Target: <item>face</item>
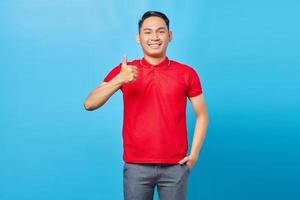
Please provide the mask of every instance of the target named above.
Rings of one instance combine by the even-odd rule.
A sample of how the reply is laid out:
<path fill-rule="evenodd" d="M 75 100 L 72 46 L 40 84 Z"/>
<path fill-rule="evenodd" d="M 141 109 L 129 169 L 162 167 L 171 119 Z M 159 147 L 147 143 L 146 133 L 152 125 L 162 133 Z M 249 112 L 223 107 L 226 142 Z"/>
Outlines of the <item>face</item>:
<path fill-rule="evenodd" d="M 140 33 L 137 35 L 136 39 L 137 41 L 141 46 L 143 50 L 145 56 L 156 58 L 160 57 L 164 57 L 166 54 L 167 47 L 172 38 L 172 32 L 169 32 L 167 26 L 165 22 L 162 18 L 154 16 L 146 19 L 143 23 L 140 29 Z"/>

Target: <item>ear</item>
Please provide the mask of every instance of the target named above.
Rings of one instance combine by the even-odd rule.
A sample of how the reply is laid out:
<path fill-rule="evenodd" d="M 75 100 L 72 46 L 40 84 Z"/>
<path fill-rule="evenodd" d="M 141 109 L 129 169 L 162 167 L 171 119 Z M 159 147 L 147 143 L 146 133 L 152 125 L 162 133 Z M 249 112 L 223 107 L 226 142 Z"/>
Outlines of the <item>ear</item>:
<path fill-rule="evenodd" d="M 171 42 L 173 38 L 173 34 L 172 31 L 169 31 L 169 42 Z"/>
<path fill-rule="evenodd" d="M 140 37 L 138 32 L 136 35 L 136 41 L 139 45 L 140 43 Z"/>

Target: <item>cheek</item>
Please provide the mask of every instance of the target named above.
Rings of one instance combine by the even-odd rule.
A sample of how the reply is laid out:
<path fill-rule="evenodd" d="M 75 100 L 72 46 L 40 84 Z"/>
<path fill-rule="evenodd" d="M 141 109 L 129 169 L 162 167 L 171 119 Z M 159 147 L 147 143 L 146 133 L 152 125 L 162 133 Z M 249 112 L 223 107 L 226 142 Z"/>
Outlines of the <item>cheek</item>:
<path fill-rule="evenodd" d="M 163 37 L 164 42 L 165 41 L 169 41 L 169 35 L 168 37 L 167 35 Z"/>
<path fill-rule="evenodd" d="M 141 44 L 146 43 L 147 40 L 143 37 L 140 37 L 140 42 Z"/>
<path fill-rule="evenodd" d="M 141 41 L 141 45 L 146 46 L 147 45 L 147 41 L 143 40 Z"/>
<path fill-rule="evenodd" d="M 149 40 L 147 38 L 143 38 L 141 41 L 141 44 L 144 46 L 148 46 L 148 44 Z"/>
<path fill-rule="evenodd" d="M 147 49 L 148 47 L 147 42 L 143 41 L 141 41 L 140 45 L 143 49 Z"/>

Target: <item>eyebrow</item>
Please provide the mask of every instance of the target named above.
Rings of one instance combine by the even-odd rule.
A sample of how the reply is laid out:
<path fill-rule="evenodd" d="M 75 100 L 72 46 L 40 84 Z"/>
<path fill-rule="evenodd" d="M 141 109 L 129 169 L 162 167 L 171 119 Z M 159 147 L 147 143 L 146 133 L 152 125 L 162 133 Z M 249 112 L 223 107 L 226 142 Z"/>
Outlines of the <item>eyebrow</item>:
<path fill-rule="evenodd" d="M 161 30 L 162 29 L 166 30 L 166 28 L 164 27 L 160 27 L 155 30 Z M 143 31 L 152 30 L 151 28 L 144 28 Z"/>

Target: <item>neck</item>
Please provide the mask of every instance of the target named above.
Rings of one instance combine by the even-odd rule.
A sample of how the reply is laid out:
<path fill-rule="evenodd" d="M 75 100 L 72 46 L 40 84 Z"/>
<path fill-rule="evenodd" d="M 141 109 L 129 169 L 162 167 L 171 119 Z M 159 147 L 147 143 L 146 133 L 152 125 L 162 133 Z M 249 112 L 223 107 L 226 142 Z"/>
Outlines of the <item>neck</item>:
<path fill-rule="evenodd" d="M 144 56 L 144 57 L 147 61 L 148 62 L 153 65 L 156 65 L 162 62 L 166 57 L 166 55 L 164 55 L 160 57 L 152 57 L 145 55 Z"/>

